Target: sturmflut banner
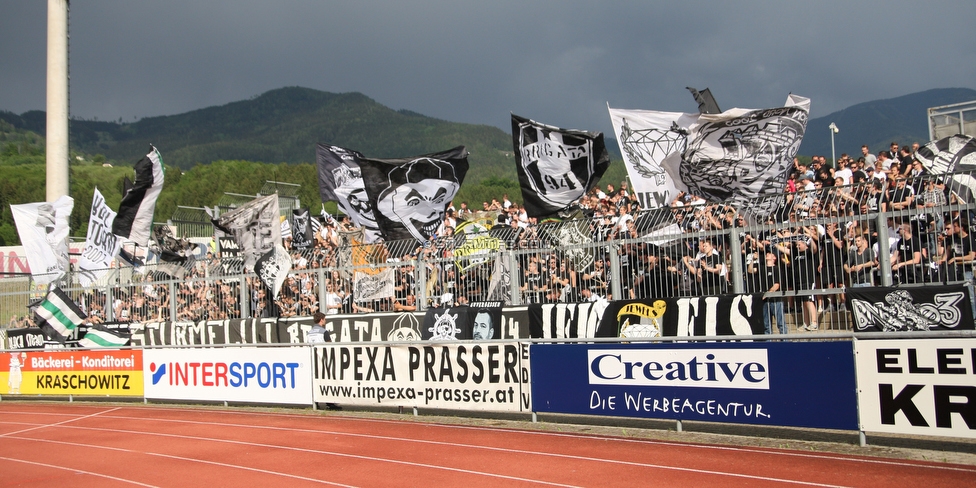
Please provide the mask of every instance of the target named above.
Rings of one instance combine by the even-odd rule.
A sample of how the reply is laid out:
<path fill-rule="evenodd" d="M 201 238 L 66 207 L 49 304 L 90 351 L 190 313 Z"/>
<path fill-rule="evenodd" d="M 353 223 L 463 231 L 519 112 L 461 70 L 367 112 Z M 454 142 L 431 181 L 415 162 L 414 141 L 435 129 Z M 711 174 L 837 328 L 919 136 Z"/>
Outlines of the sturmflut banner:
<path fill-rule="evenodd" d="M 351 405 L 412 407 L 463 410 L 516 412 L 532 411 L 530 387 L 529 345 L 516 342 L 428 345 L 336 345 L 314 346 L 314 401 Z"/>
<path fill-rule="evenodd" d="M 946 339 L 876 340 L 855 340 L 856 370 L 861 430 L 872 432 L 967 438 L 976 439 L 976 339 L 968 338 Z"/>
<path fill-rule="evenodd" d="M 855 430 L 857 418 L 853 351 L 849 342 L 817 343 L 586 344 L 532 344 L 532 398 L 535 412 L 541 412 L 702 421 Z M 810 365 L 817 365 L 816 375 L 810 373 Z"/>
<path fill-rule="evenodd" d="M 161 346 L 259 344 L 279 343 L 286 344 L 298 344 L 307 342 L 307 335 L 313 324 L 311 317 L 298 317 L 286 318 L 269 317 L 265 318 L 219 320 L 131 323 L 128 328 L 133 346 Z M 423 324 L 426 312 L 390 312 L 386 313 L 326 315 L 326 328 L 337 342 L 421 341 Z M 499 320 L 493 323 L 492 338 L 515 340 L 529 337 L 529 314 L 526 307 L 504 307 Z M 15 344 L 30 347 L 43 347 L 43 336 L 38 334 L 29 338 L 17 338 Z M 26 331 L 39 331 L 39 329 L 19 329 Z M 11 330 L 12 335 L 19 333 Z"/>
<path fill-rule="evenodd" d="M 302 405 L 311 405 L 311 368 L 308 348 L 304 347 L 243 347 L 237 348 L 149 349 L 143 350 L 144 358 L 145 398 L 181 400 L 226 401 Z"/>
<path fill-rule="evenodd" d="M 143 396 L 143 386 L 142 351 L 136 350 L 118 351 L 21 351 L 0 353 L 0 394 L 52 395 Z"/>

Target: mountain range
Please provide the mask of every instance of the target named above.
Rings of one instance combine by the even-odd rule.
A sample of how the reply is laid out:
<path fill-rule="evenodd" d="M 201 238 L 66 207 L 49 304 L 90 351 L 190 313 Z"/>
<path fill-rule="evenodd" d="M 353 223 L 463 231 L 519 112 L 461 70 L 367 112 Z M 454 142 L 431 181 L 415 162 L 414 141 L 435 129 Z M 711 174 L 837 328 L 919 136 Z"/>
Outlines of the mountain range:
<path fill-rule="evenodd" d="M 843 152 L 859 157 L 861 145 L 867 145 L 873 154 L 888 149 L 892 141 L 904 146 L 917 142 L 923 144 L 929 140 L 927 113 L 928 108 L 976 100 L 976 90 L 965 88 L 943 88 L 914 93 L 894 98 L 861 103 L 809 121 L 799 153 L 807 156 L 822 155 L 831 158 L 830 124 L 834 123 L 840 131 L 833 136 L 838 158 Z"/>
<path fill-rule="evenodd" d="M 161 149 L 167 164 L 185 169 L 219 160 L 242 160 L 272 163 L 314 163 L 315 143 L 322 142 L 357 150 L 371 157 L 403 157 L 434 152 L 464 144 L 471 153 L 470 183 L 476 184 L 488 178 L 517 181 L 510 133 L 493 126 L 458 123 L 441 120 L 404 110 L 393 110 L 360 93 L 331 93 L 300 87 L 287 87 L 269 91 L 253 98 L 176 115 L 151 117 L 128 123 L 70 120 L 70 139 L 73 151 L 90 155 L 102 154 L 108 162 L 130 164 L 145 154 L 150 143 Z M 841 130 L 834 136 L 837 152 L 858 153 L 862 144 L 867 144 L 875 152 L 886 148 L 892 140 L 905 144 L 928 140 L 926 108 L 976 99 L 976 90 L 964 88 L 945 88 L 929 90 L 889 99 L 864 102 L 810 121 L 800 151 L 801 155 L 830 155 L 830 134 L 827 127 L 833 121 Z M 0 110 L 0 119 L 19 129 L 35 132 L 43 136 L 46 124 L 44 111 L 31 111 L 19 115 Z M 608 181 L 619 181 L 624 176 L 621 164 L 603 178 Z M 613 158 L 620 160 L 620 152 L 613 140 L 607 140 Z"/>

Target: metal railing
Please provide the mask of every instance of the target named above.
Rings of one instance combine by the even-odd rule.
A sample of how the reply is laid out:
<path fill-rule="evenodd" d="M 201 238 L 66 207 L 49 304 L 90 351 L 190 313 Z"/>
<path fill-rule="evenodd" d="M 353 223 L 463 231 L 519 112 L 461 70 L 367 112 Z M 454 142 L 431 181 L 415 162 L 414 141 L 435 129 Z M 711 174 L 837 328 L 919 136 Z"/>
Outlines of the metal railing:
<path fill-rule="evenodd" d="M 845 304 L 845 289 L 854 286 L 921 286 L 932 284 L 972 282 L 972 263 L 956 263 L 957 258 L 973 249 L 969 236 L 975 206 L 966 182 L 969 174 L 921 176 L 896 183 L 877 181 L 765 197 L 735 208 L 724 203 L 654 209 L 625 215 L 598 211 L 591 217 L 529 225 L 519 222 L 495 225 L 492 230 L 443 236 L 422 245 L 410 240 L 346 247 L 334 225 L 327 225 L 314 248 L 292 251 L 294 266 L 277 299 L 253 274 L 243 273 L 239 257 L 218 257 L 187 262 L 174 280 L 171 264 L 157 262 L 137 268 L 119 267 L 93 288 L 65 287 L 96 321 L 193 321 L 251 317 L 304 316 L 319 311 L 357 312 L 419 310 L 438 305 L 501 301 L 509 305 L 563 302 L 677 297 L 732 293 L 759 293 L 783 305 L 785 329 L 816 324 L 820 329 L 851 330 L 851 319 Z M 392 270 L 394 297 L 364 302 L 352 295 L 356 272 Z M 5 317 L 25 315 L 28 304 L 42 296 L 44 290 L 21 278 L 0 292 L 0 306 Z"/>

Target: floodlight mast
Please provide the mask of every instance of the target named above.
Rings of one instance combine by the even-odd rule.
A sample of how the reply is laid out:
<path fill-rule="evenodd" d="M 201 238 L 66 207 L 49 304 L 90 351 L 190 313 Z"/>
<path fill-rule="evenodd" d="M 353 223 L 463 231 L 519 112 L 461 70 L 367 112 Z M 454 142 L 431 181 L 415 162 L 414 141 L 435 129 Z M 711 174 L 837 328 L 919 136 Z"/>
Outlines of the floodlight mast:
<path fill-rule="evenodd" d="M 50 203 L 69 193 L 69 165 L 68 112 L 68 6 L 69 0 L 48 0 L 47 49 L 46 137 L 46 198 Z"/>

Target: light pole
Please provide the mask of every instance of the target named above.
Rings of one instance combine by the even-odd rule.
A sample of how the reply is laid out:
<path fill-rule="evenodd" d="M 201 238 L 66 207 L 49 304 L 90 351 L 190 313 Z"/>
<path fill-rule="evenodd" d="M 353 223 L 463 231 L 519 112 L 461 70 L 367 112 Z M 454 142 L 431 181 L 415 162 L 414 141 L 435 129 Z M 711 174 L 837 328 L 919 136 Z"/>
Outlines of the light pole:
<path fill-rule="evenodd" d="M 831 122 L 829 126 L 830 134 L 831 138 L 832 158 L 832 165 L 836 170 L 837 166 L 834 139 L 834 135 L 839 132 L 839 130 L 835 123 Z"/>

